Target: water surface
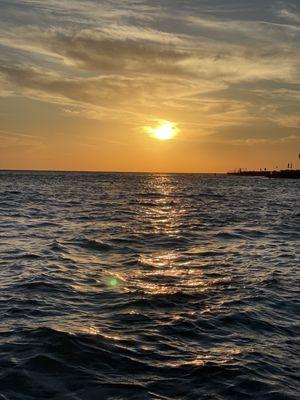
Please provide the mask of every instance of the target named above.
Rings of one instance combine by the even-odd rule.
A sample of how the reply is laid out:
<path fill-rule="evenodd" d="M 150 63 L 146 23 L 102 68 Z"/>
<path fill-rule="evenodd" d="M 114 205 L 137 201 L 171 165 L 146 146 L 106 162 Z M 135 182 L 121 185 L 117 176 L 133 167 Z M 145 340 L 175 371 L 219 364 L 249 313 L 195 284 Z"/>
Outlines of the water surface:
<path fill-rule="evenodd" d="M 299 300 L 300 296 L 299 251 L 299 181 L 204 175 L 1 172 L 0 180 L 0 400 L 64 399 L 84 400 L 105 399 L 158 399 L 162 400 L 185 399 L 229 400 L 236 399 L 299 399 Z"/>

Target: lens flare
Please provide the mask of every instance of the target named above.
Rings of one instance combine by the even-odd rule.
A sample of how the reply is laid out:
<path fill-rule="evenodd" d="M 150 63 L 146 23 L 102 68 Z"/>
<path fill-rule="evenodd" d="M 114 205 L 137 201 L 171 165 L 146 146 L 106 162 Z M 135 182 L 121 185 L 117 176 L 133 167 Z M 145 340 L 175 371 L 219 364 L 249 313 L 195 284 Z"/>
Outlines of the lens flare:
<path fill-rule="evenodd" d="M 111 288 L 118 288 L 120 284 L 119 280 L 115 277 L 113 276 L 109 276 L 104 279 L 104 281 L 105 285 Z"/>

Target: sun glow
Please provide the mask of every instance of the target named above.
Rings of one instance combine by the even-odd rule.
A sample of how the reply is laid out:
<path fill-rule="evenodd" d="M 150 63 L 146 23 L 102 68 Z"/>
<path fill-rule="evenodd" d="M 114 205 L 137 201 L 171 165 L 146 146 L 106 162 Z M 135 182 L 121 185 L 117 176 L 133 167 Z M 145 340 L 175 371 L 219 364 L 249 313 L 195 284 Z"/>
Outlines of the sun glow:
<path fill-rule="evenodd" d="M 168 121 L 163 121 L 156 127 L 146 127 L 146 131 L 154 138 L 160 140 L 169 140 L 174 138 L 177 133 L 178 129 L 177 130 L 176 124 Z"/>

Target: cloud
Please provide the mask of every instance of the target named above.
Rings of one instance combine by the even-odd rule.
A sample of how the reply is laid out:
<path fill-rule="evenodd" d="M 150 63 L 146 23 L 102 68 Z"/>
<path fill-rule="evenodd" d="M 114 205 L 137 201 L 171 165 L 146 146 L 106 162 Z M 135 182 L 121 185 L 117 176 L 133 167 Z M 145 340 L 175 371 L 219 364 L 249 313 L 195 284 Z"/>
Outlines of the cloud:
<path fill-rule="evenodd" d="M 289 128 L 294 128 L 299 129 L 300 127 L 300 117 L 298 114 L 294 114 L 290 115 L 285 114 L 283 115 L 278 115 L 273 117 L 273 120 L 277 122 L 280 125 Z"/>
<path fill-rule="evenodd" d="M 0 73 L 5 77 L 5 81 L 10 83 L 15 89 L 16 93 L 20 90 L 25 89 L 47 94 L 48 92 L 50 100 L 53 95 L 79 102 L 86 103 L 110 106 L 128 103 L 128 97 L 130 94 L 132 103 L 147 102 L 152 100 L 164 100 L 171 99 L 175 96 L 178 98 L 198 93 L 202 91 L 205 92 L 216 89 L 218 86 L 201 81 L 196 83 L 192 81 L 181 79 L 174 80 L 172 77 L 166 77 L 157 82 L 156 77 L 149 76 L 137 78 L 118 75 L 106 75 L 94 77 L 69 78 L 58 74 L 50 73 L 42 69 L 29 66 L 25 67 L 17 67 L 0 65 Z"/>
<path fill-rule="evenodd" d="M 28 38 L 33 46 L 41 48 L 41 54 L 56 57 L 57 66 L 56 70 L 65 70 L 69 67 L 69 76 L 77 76 L 80 81 L 86 71 L 95 77 L 120 75 L 124 78 L 134 78 L 138 80 L 152 81 L 153 75 L 158 75 L 157 79 L 169 79 L 171 75 L 175 83 L 182 79 L 185 85 L 190 82 L 187 86 L 199 87 L 199 93 L 203 92 L 201 88 L 213 86 L 218 89 L 227 84 L 243 81 L 268 80 L 281 80 L 285 82 L 295 82 L 299 77 L 299 57 L 292 48 L 276 46 L 267 48 L 252 48 L 227 44 L 223 46 L 217 43 L 210 43 L 206 40 L 189 43 L 186 38 L 178 38 L 174 35 L 168 40 L 155 41 L 156 34 L 150 33 L 151 40 L 144 38 L 142 33 L 129 36 L 123 35 L 119 37 L 109 36 L 101 31 L 84 30 L 74 34 L 61 29 L 46 31 L 39 35 L 34 32 L 27 33 Z M 88 84 L 90 76 L 86 79 Z M 64 60 L 63 64 L 58 62 Z M 204 81 L 208 82 L 204 86 Z"/>
<path fill-rule="evenodd" d="M 96 35 L 89 32 L 84 32 L 75 36 L 59 35 L 47 38 L 47 43 L 52 51 L 62 56 L 76 64 L 79 68 L 104 74 L 118 74 L 134 72 L 139 73 L 153 73 L 178 74 L 184 71 L 180 64 L 189 56 L 186 52 L 177 50 L 173 47 L 169 45 L 151 41 L 130 39 L 116 39 L 112 37 L 106 37 Z"/>
<path fill-rule="evenodd" d="M 41 138 L 30 134 L 12 131 L 10 130 L 0 130 L 0 150 L 5 151 L 9 154 L 8 152 L 13 149 L 14 150 L 19 150 L 29 152 L 33 152 L 45 148 Z"/>
<path fill-rule="evenodd" d="M 20 95 L 60 105 L 67 115 L 75 117 L 83 116 L 90 119 L 126 119 L 135 123 L 139 120 L 143 122 L 150 117 L 161 111 L 161 108 L 173 110 L 174 106 L 168 103 L 176 99 L 176 103 L 180 101 L 185 102 L 185 98 L 189 97 L 200 92 L 205 93 L 218 88 L 215 84 L 204 81 L 197 82 L 169 77 L 165 77 L 158 82 L 156 77 L 147 77 L 133 78 L 116 75 L 90 77 L 72 78 L 58 74 L 48 72 L 40 68 L 26 66 L 22 67 L 12 67 L 0 65 L 0 74 L 10 86 L 14 95 Z"/>
<path fill-rule="evenodd" d="M 300 84 L 300 28 L 297 24 L 299 16 L 297 9 L 282 8 L 269 9 L 267 17 L 263 19 L 259 13 L 260 7 L 250 7 L 250 19 L 244 20 L 240 16 L 244 5 L 232 0 L 230 8 L 217 0 L 214 4 L 190 2 L 186 4 L 163 2 L 107 0 L 102 2 L 53 0 L 48 1 L 32 0 L 4 2 L 0 0 L 7 12 L 1 31 L 0 92 L 2 96 L 23 96 L 58 104 L 69 117 L 84 116 L 88 118 L 161 118 L 170 119 L 173 114 L 195 134 L 199 132 L 214 132 L 222 127 L 254 124 L 260 124 L 264 118 L 286 128 L 299 128 L 298 119 L 294 117 L 293 109 L 298 100 L 298 93 L 290 87 Z M 278 86 L 276 91 L 271 89 L 275 82 Z M 254 90 L 257 84 L 260 88 L 260 93 Z"/>
<path fill-rule="evenodd" d="M 300 13 L 296 12 L 298 11 L 294 11 L 287 9 L 282 9 L 278 12 L 278 16 L 288 21 L 288 22 L 297 24 L 297 25 L 300 30 Z"/>

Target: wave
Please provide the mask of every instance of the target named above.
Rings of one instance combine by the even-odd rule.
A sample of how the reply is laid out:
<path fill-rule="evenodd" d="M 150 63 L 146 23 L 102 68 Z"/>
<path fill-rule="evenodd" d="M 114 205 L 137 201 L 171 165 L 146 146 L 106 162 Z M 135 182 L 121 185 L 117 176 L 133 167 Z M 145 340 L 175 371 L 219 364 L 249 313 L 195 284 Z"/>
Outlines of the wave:
<path fill-rule="evenodd" d="M 42 258 L 42 256 L 38 254 L 32 253 L 23 253 L 18 256 L 18 258 L 32 260 L 36 260 Z"/>
<path fill-rule="evenodd" d="M 298 375 L 299 269 L 297 239 L 298 184 L 258 179 L 253 180 L 204 176 L 46 173 L 1 174 L 0 239 L 0 306 L 1 314 L 0 337 L 0 400 L 34 400 L 47 399 L 62 400 L 123 399 L 148 400 L 202 399 L 211 400 L 246 399 L 295 400 L 298 396 Z"/>
<path fill-rule="evenodd" d="M 103 251 L 108 251 L 112 250 L 112 245 L 111 245 L 108 243 L 103 242 L 99 240 L 87 238 L 84 238 L 80 240 L 78 244 L 82 247 L 83 247 L 90 250 Z"/>
<path fill-rule="evenodd" d="M 18 337 L 23 340 L 27 349 L 26 357 L 17 357 L 1 375 L 1 388 L 4 396 L 9 396 L 10 390 L 14 388 L 14 398 L 22 395 L 26 398 L 33 399 L 50 397 L 66 398 L 61 392 L 67 386 L 76 398 L 92 398 L 100 396 L 106 398 L 114 397 L 120 391 L 125 398 L 152 398 L 161 399 L 181 397 L 183 393 L 193 393 L 199 398 L 215 398 L 206 395 L 217 385 L 221 388 L 223 394 L 232 398 L 257 398 L 258 393 L 263 398 L 270 398 L 276 387 L 274 383 L 265 380 L 262 371 L 255 369 L 253 364 L 243 365 L 240 353 L 229 349 L 214 353 L 217 359 L 207 358 L 208 352 L 201 350 L 202 356 L 192 357 L 184 361 L 178 358 L 166 355 L 175 351 L 173 346 L 164 346 L 156 353 L 142 349 L 134 348 L 133 344 L 125 340 L 116 340 L 102 334 L 72 333 L 47 327 L 41 327 L 35 329 L 18 331 Z M 45 380 L 35 380 L 41 373 L 50 377 L 51 385 Z M 291 400 L 297 398 L 287 390 L 285 398 Z M 63 371 L 64 381 L 63 388 L 61 376 L 57 371 Z M 260 359 L 264 357 L 263 353 L 253 354 Z M 271 368 L 270 362 L 264 368 Z"/>

